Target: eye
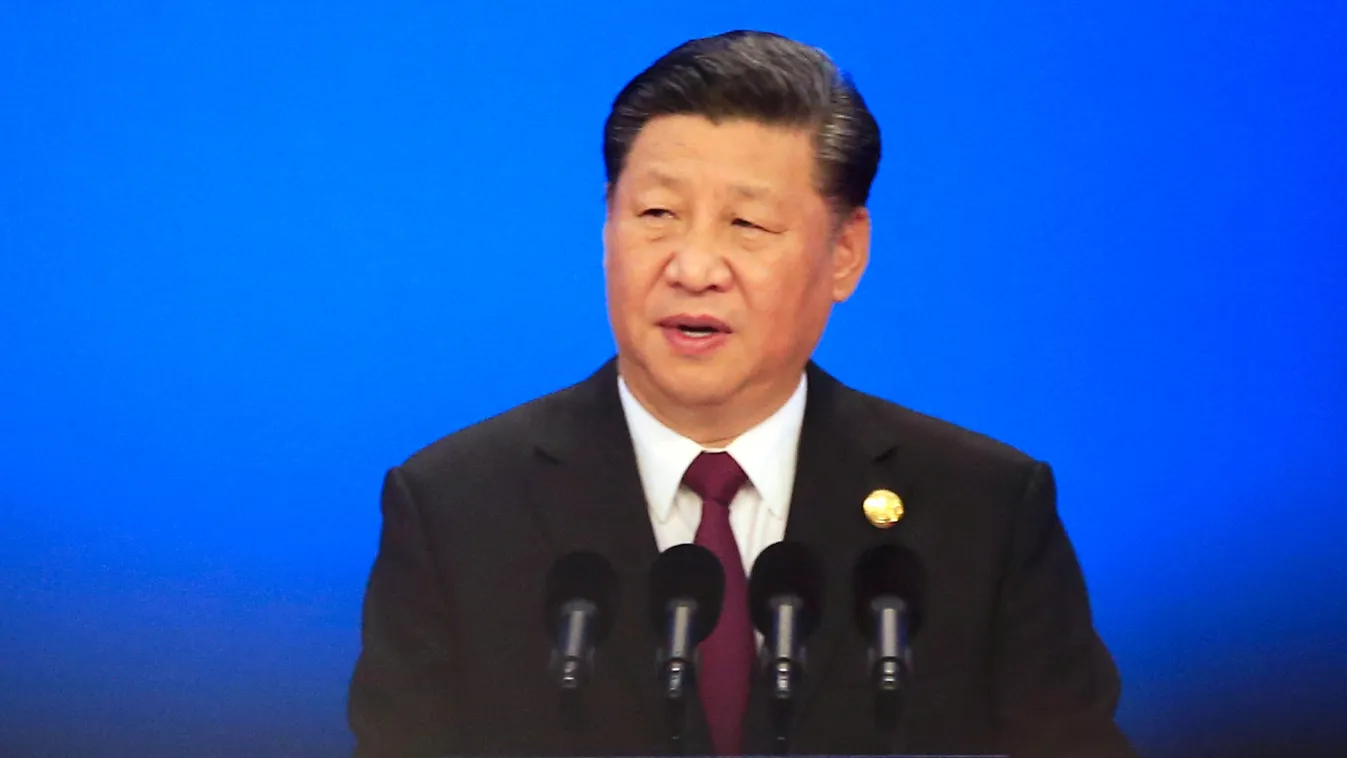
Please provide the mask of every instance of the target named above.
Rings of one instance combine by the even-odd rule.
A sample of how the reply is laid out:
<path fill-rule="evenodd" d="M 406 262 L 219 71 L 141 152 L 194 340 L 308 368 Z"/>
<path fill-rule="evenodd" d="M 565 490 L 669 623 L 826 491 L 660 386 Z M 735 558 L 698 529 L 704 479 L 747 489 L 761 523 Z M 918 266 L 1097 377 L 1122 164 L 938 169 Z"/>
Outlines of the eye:
<path fill-rule="evenodd" d="M 674 215 L 668 209 L 655 207 L 646 209 L 640 212 L 639 216 L 647 218 L 670 218 Z"/>
<path fill-rule="evenodd" d="M 747 229 L 751 229 L 761 231 L 766 231 L 764 228 L 752 222 L 742 218 L 735 218 L 732 223 L 734 226 Z"/>

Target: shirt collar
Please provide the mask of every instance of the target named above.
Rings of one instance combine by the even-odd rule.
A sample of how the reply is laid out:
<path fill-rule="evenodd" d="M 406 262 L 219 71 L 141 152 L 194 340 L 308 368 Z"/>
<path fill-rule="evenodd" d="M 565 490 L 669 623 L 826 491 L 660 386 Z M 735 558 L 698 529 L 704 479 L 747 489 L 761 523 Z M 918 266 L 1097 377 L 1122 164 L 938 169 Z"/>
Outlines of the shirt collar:
<path fill-rule="evenodd" d="M 732 441 L 724 450 L 732 455 L 758 491 L 774 516 L 781 516 L 786 510 L 793 483 L 795 466 L 807 392 L 807 380 L 803 373 L 795 392 L 776 412 Z M 697 456 L 708 449 L 669 428 L 653 416 L 634 396 L 623 379 L 619 376 L 619 394 L 633 443 L 640 475 L 652 515 L 661 524 L 670 517 L 684 473 Z"/>

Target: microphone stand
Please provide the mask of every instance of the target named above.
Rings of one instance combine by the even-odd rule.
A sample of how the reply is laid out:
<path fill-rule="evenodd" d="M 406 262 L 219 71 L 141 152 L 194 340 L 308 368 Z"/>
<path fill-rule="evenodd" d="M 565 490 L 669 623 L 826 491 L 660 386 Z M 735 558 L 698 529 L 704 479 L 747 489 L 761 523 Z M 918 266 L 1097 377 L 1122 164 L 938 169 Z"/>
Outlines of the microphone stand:
<path fill-rule="evenodd" d="M 687 692 L 695 686 L 694 642 L 692 637 L 693 617 L 697 609 L 696 602 L 680 598 L 669 604 L 669 646 L 660 670 L 660 681 L 669 728 L 669 744 L 673 755 L 686 755 Z"/>
<path fill-rule="evenodd" d="M 669 725 L 669 744 L 673 755 L 686 755 L 686 699 L 684 690 L 691 671 L 681 662 L 674 661 L 670 663 L 665 675 L 665 690 L 666 714 Z"/>
<path fill-rule="evenodd" d="M 878 729 L 891 734 L 895 733 L 900 720 L 903 703 L 903 696 L 908 676 L 907 633 L 904 616 L 905 606 L 901 600 L 892 596 L 880 596 L 871 603 L 875 626 L 875 642 L 872 648 L 872 682 L 875 689 L 875 722 Z"/>
<path fill-rule="evenodd" d="M 803 673 L 802 664 L 803 652 L 798 635 L 798 618 L 801 602 L 797 596 L 773 597 L 771 604 L 774 615 L 771 637 L 768 641 L 769 648 L 765 650 L 771 691 L 772 751 L 774 755 L 787 755 L 789 751 L 789 732 L 794 713 L 794 699 L 797 685 Z"/>
<path fill-rule="evenodd" d="M 560 709 L 563 723 L 575 733 L 585 729 L 585 717 L 582 694 L 583 686 L 593 665 L 593 650 L 590 636 L 597 609 L 593 603 L 586 600 L 573 600 L 562 606 L 558 637 L 561 643 L 553 652 L 552 670 L 559 693 Z"/>
<path fill-rule="evenodd" d="M 789 729 L 793 714 L 793 686 L 786 682 L 793 677 L 790 662 L 778 661 L 773 664 L 771 675 L 773 680 L 772 706 L 771 711 L 773 731 L 772 755 L 789 755 Z"/>

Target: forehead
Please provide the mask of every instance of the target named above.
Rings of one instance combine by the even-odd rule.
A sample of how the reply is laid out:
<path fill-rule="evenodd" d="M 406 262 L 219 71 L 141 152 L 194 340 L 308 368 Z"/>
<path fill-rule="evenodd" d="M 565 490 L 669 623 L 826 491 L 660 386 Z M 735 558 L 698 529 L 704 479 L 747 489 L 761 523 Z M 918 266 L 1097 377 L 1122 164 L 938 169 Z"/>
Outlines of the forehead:
<path fill-rule="evenodd" d="M 814 150 L 811 132 L 803 128 L 766 125 L 752 120 L 731 120 L 714 122 L 704 117 L 691 115 L 656 116 L 642 128 L 626 158 L 619 182 L 637 188 L 656 186 L 693 189 L 710 185 L 748 196 L 814 194 Z"/>

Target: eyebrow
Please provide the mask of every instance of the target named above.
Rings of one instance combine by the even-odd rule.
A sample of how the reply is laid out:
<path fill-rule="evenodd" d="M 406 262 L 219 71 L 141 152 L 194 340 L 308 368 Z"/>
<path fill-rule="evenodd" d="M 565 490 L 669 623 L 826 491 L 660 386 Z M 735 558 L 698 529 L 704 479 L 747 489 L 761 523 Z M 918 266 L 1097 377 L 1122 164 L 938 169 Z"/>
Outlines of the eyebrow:
<path fill-rule="evenodd" d="M 730 186 L 730 190 L 734 194 L 748 199 L 759 200 L 772 200 L 776 198 L 775 193 L 767 185 L 737 183 Z M 674 189 L 678 189 L 686 186 L 687 182 L 680 178 L 656 168 L 651 168 L 645 172 L 647 177 L 657 185 Z"/>

